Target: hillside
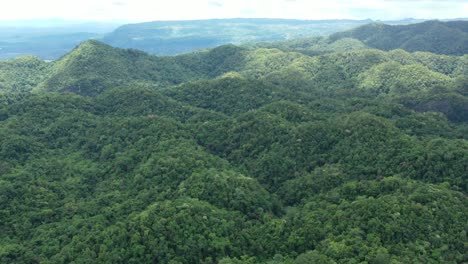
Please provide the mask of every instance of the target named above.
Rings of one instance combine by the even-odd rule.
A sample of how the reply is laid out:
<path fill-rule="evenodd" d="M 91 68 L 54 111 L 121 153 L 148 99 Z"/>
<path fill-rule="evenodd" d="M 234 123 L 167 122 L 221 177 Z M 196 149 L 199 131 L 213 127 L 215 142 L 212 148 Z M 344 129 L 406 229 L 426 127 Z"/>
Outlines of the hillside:
<path fill-rule="evenodd" d="M 368 24 L 349 31 L 337 33 L 330 36 L 329 41 L 334 41 L 345 38 L 353 38 L 361 41 L 370 47 L 384 50 L 403 49 L 410 52 L 423 51 L 439 54 L 456 55 L 463 55 L 468 53 L 468 21 L 451 21 L 447 22 L 433 21 L 428 21 L 420 23 L 407 25 L 389 25 L 377 23 Z"/>
<path fill-rule="evenodd" d="M 9 92 L 18 92 L 29 91 L 36 87 L 42 81 L 48 76 L 48 71 L 51 65 L 36 57 L 30 56 L 26 56 L 3 61 L 0 61 L 0 93 Z"/>
<path fill-rule="evenodd" d="M 235 69 L 242 64 L 243 49 L 233 46 L 224 46 L 208 51 L 192 54 L 183 55 L 176 57 L 159 57 L 150 55 L 141 51 L 131 49 L 125 50 L 114 48 L 101 42 L 91 40 L 82 43 L 68 54 L 55 62 L 50 63 L 50 73 L 45 80 L 38 85 L 37 90 L 56 91 L 68 91 L 86 95 L 96 95 L 107 89 L 119 86 L 126 86 L 133 85 L 147 87 L 161 88 L 193 80 L 204 79 L 216 76 Z"/>
<path fill-rule="evenodd" d="M 223 264 L 280 263 L 467 263 L 468 176 L 468 55 L 457 56 L 420 52 L 410 53 L 401 49 L 389 51 L 368 48 L 361 42 L 348 38 L 337 45 L 319 39 L 277 43 L 263 43 L 244 46 L 227 45 L 184 55 L 160 57 L 131 49 L 118 49 L 97 41 L 86 41 L 58 60 L 47 63 L 31 56 L 0 62 L 0 263 L 219 263 Z"/>

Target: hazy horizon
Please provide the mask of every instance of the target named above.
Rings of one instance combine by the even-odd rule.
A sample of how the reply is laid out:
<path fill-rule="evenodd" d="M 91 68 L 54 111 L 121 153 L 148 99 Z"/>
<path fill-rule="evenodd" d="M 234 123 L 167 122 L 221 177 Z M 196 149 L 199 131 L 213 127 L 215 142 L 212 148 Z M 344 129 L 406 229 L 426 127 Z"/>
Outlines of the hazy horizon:
<path fill-rule="evenodd" d="M 468 14 L 468 1 L 462 0 L 437 1 L 431 0 L 340 0 L 313 2 L 305 0 L 259 0 L 255 1 L 243 0 L 199 0 L 187 1 L 179 0 L 165 1 L 131 0 L 45 0 L 41 1 L 21 0 L 4 2 L 4 7 L 0 12 L 0 23 L 40 20 L 73 21 L 77 23 L 86 22 L 121 23 L 134 23 L 156 21 L 195 20 L 241 18 L 263 18 L 313 20 L 324 20 L 341 19 L 364 20 L 369 19 L 386 21 L 408 19 L 440 20 L 462 18 Z"/>
<path fill-rule="evenodd" d="M 15 20 L 0 20 L 0 27 L 7 28 L 22 28 L 26 29 L 29 28 L 33 29 L 48 28 L 65 28 L 85 26 L 97 26 L 112 29 L 127 24 L 132 24 L 156 22 L 176 22 L 193 21 L 216 20 L 254 19 L 258 20 L 264 19 L 281 20 L 316 21 L 358 21 L 387 22 L 392 22 L 409 21 L 409 23 L 416 23 L 433 20 L 445 21 L 468 20 L 468 15 L 467 17 L 449 18 L 414 18 L 410 17 L 406 18 L 389 20 L 365 18 L 365 19 L 319 19 L 304 19 L 280 18 L 271 17 L 273 18 L 261 17 L 241 17 L 217 18 L 195 19 L 158 20 L 137 21 L 113 20 L 104 21 L 88 20 L 70 20 L 58 18 L 21 19 Z"/>

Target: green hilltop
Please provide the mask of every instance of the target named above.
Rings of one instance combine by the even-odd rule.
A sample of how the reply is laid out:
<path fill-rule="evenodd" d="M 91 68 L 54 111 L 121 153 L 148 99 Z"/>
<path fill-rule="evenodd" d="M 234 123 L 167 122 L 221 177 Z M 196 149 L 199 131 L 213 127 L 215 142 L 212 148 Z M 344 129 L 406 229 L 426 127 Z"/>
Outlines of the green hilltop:
<path fill-rule="evenodd" d="M 388 25 L 379 23 L 375 23 L 361 26 L 355 29 L 349 31 L 336 33 L 330 36 L 330 41 L 335 41 L 344 38 L 353 38 L 361 41 L 370 47 L 386 50 L 403 49 L 410 52 L 419 51 L 424 51 L 438 54 L 457 55 L 463 55 L 468 53 L 468 22 L 464 21 L 451 21 L 447 22 L 433 21 L 427 21 L 422 23 L 407 25 Z"/>
<path fill-rule="evenodd" d="M 348 37 L 337 40 L 309 39 L 238 46 L 229 45 L 182 55 L 159 57 L 136 50 L 115 48 L 95 40 L 85 42 L 57 61 L 45 62 L 33 57 L 24 57 L 0 62 L 0 263 L 285 263 L 463 263 L 467 261 L 468 123 L 467 54 L 450 55 L 455 48 L 451 46 L 439 54 L 428 52 L 424 46 L 412 53 L 401 49 L 387 51 L 370 47 L 368 42 Z"/>

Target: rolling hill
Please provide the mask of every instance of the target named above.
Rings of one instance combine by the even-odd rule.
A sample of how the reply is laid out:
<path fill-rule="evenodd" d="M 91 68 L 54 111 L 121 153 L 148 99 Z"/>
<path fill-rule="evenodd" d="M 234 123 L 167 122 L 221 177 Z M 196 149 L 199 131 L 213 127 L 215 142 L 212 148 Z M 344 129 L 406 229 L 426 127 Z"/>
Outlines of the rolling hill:
<path fill-rule="evenodd" d="M 159 57 L 132 49 L 119 49 L 94 40 L 84 42 L 57 61 L 45 62 L 32 56 L 0 61 L 0 263 L 284 263 L 463 263 L 468 260 L 466 231 L 468 214 L 468 100 L 467 83 L 468 55 L 443 55 L 426 52 L 410 53 L 402 49 L 387 51 L 369 48 L 363 42 L 349 37 L 332 43 L 322 39 L 253 44 L 246 46 L 226 45 L 183 55 Z"/>
<path fill-rule="evenodd" d="M 428 21 L 409 25 L 388 25 L 376 23 L 365 25 L 349 31 L 337 33 L 330 36 L 329 41 L 335 41 L 344 38 L 354 38 L 359 40 L 370 47 L 384 50 L 403 49 L 410 52 L 423 51 L 439 54 L 456 55 L 465 55 L 468 51 L 468 21 L 451 21 L 447 22 L 433 21 Z"/>

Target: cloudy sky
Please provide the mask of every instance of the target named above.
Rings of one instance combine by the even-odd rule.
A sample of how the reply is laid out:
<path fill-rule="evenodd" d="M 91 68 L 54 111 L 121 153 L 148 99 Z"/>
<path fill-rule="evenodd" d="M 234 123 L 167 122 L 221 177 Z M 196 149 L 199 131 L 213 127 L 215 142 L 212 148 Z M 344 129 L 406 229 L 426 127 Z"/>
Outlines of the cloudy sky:
<path fill-rule="evenodd" d="M 269 18 L 320 19 L 363 19 L 367 18 L 385 20 L 408 18 L 442 19 L 468 17 L 468 0 L 2 0 L 2 6 L 0 10 L 0 20 L 36 19 L 41 18 L 60 18 L 74 20 L 121 20 L 135 22 L 161 20 L 178 20 L 244 17 Z"/>

